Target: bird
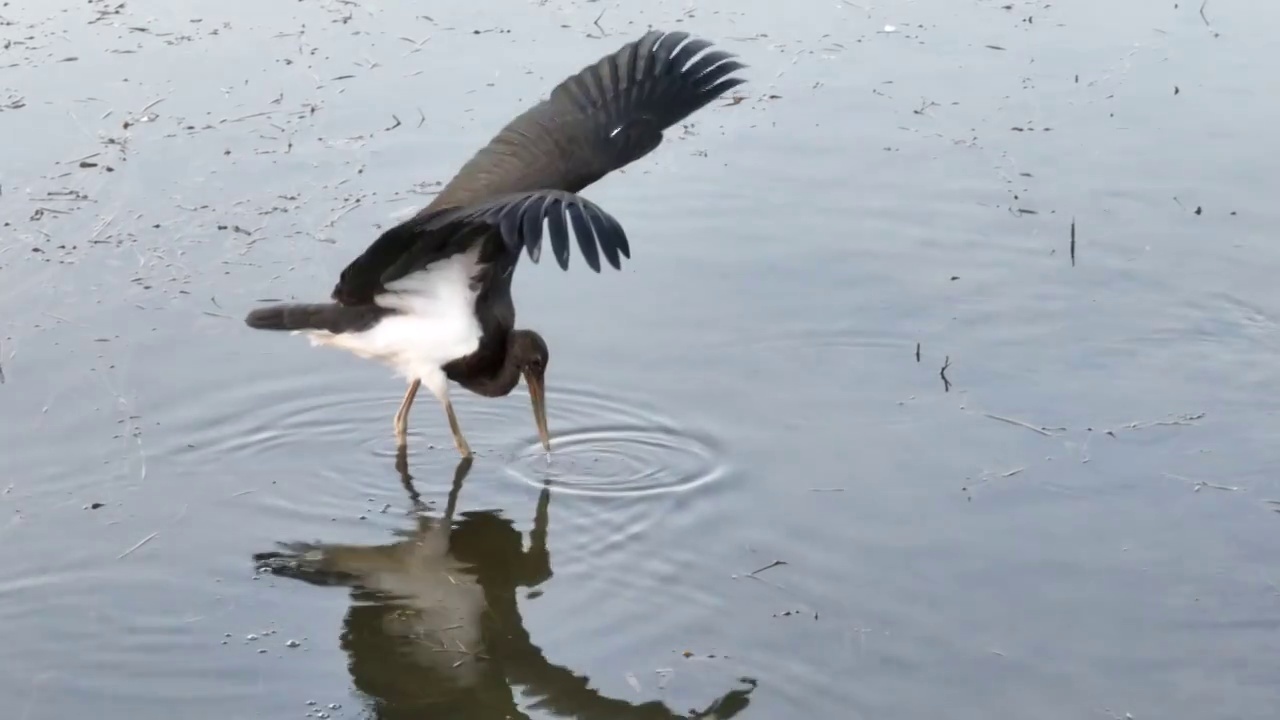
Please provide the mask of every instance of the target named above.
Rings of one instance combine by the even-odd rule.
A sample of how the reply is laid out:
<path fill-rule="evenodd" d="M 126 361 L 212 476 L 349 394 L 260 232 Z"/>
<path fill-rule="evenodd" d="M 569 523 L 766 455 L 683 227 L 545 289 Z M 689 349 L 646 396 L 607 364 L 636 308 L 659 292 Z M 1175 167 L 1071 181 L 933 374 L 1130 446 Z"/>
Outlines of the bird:
<path fill-rule="evenodd" d="M 601 273 L 601 257 L 617 271 L 631 255 L 629 239 L 618 219 L 578 193 L 605 176 L 653 152 L 664 140 L 663 132 L 746 81 L 732 74 L 747 67 L 734 55 L 688 33 L 651 30 L 558 83 L 548 96 L 510 121 L 474 154 L 426 207 L 383 233 L 341 271 L 327 303 L 281 303 L 251 310 L 244 319 L 249 328 L 306 334 L 313 346 L 331 346 L 389 366 L 410 383 L 393 421 L 398 449 L 406 446 L 409 410 L 423 383 L 443 406 L 457 451 L 465 458 L 472 455 L 449 398 L 450 381 L 482 397 L 506 397 L 524 377 L 541 443 L 548 455 L 552 450 L 546 417 L 545 378 L 550 355 L 546 340 L 533 329 L 516 329 L 511 282 L 522 251 L 537 264 L 547 243 L 562 271 L 569 267 L 571 236 L 576 239 L 581 260 L 594 272 Z"/>

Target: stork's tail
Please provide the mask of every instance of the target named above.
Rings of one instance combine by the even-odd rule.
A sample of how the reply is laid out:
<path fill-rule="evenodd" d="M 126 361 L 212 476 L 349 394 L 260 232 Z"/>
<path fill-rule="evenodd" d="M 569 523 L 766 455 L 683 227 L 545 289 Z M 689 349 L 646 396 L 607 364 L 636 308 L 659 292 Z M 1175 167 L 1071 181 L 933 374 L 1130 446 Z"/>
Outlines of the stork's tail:
<path fill-rule="evenodd" d="M 246 316 L 245 323 L 251 328 L 265 330 L 322 330 L 334 333 L 356 332 L 369 329 L 391 310 L 375 305 L 344 306 L 336 303 L 316 303 L 312 304 L 281 304 L 255 309 Z"/>

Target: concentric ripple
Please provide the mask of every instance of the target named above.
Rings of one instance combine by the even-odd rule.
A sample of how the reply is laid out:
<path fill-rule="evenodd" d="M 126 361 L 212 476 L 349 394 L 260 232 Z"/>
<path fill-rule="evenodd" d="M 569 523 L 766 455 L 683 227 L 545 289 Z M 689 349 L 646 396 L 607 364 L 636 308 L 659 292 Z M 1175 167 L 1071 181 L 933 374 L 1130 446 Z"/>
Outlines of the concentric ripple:
<path fill-rule="evenodd" d="M 679 427 L 669 421 L 600 395 L 574 388 L 548 392 L 548 410 L 552 439 L 552 452 L 548 458 L 534 434 L 529 432 L 507 468 L 508 473 L 522 481 L 539 487 L 546 482 L 553 482 L 556 492 L 590 495 L 638 496 L 688 491 L 723 477 L 728 469 L 722 450 L 714 440 L 705 434 Z"/>
<path fill-rule="evenodd" d="M 183 446 L 170 450 L 208 459 L 236 456 L 267 454 L 284 446 L 314 440 L 356 443 L 367 434 L 372 437 L 375 422 L 383 437 L 391 437 L 391 420 L 398 403 L 397 389 L 403 392 L 403 387 L 389 382 L 385 393 L 375 393 L 368 381 L 357 385 L 331 371 L 323 374 L 299 372 L 257 376 L 208 388 L 210 396 L 177 403 L 168 425 L 181 429 L 170 438 Z"/>

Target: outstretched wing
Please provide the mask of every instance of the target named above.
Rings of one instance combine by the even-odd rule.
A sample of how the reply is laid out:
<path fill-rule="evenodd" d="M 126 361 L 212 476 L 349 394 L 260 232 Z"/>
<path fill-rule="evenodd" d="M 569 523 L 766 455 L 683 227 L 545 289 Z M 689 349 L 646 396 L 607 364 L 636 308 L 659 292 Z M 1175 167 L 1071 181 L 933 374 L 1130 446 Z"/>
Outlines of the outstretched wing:
<path fill-rule="evenodd" d="M 595 272 L 601 271 L 600 255 L 615 269 L 620 269 L 622 257 L 630 258 L 630 248 L 625 232 L 618 221 L 591 201 L 572 193 L 558 190 L 539 190 L 531 192 L 507 194 L 465 207 L 451 208 L 417 216 L 388 231 L 343 271 L 332 295 L 334 300 L 347 305 L 367 304 L 390 283 L 481 243 L 490 244 L 481 257 L 508 256 L 513 264 L 523 248 L 534 263 L 539 261 L 545 236 L 559 265 L 564 269 L 568 267 L 571 232 L 587 265 Z"/>
<path fill-rule="evenodd" d="M 664 33 L 655 29 L 561 82 L 548 97 L 507 124 L 489 143 L 472 157 L 434 200 L 431 207 L 464 205 L 501 194 L 547 189 L 578 192 L 605 175 L 647 155 L 662 142 L 662 132 L 745 81 L 730 74 L 746 67 L 724 50 L 708 50 L 713 43 L 682 32 Z"/>
<path fill-rule="evenodd" d="M 544 220 L 552 249 L 561 268 L 567 268 L 571 226 L 587 265 L 599 272 L 599 254 L 617 269 L 621 257 L 631 257 L 625 234 L 615 219 L 576 193 L 612 171 L 646 155 L 662 142 L 662 132 L 744 81 L 730 75 L 744 66 L 723 50 L 710 50 L 710 41 L 690 38 L 689 33 L 652 31 L 560 83 L 546 99 L 513 120 L 465 164 L 434 201 L 412 219 L 387 231 L 343 271 L 332 297 L 345 304 L 365 304 L 386 283 L 471 247 L 474 243 L 497 239 L 511 253 L 524 248 L 535 263 L 540 255 Z"/>

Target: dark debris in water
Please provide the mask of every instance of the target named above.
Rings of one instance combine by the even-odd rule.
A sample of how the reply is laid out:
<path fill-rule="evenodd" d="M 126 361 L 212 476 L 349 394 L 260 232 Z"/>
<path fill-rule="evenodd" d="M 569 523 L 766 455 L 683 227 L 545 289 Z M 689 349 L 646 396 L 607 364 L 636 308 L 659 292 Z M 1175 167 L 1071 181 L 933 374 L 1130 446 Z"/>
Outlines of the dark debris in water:
<path fill-rule="evenodd" d="M 1069 249 L 1071 265 L 1074 267 L 1076 264 L 1076 220 L 1073 218 L 1070 225 L 1070 244 Z"/>
<path fill-rule="evenodd" d="M 778 618 L 798 616 L 802 615 L 807 616 L 811 615 L 813 620 L 819 620 L 819 614 L 815 611 L 811 612 L 806 610 L 787 610 L 777 613 L 772 614 L 774 618 Z"/>

